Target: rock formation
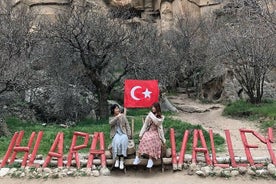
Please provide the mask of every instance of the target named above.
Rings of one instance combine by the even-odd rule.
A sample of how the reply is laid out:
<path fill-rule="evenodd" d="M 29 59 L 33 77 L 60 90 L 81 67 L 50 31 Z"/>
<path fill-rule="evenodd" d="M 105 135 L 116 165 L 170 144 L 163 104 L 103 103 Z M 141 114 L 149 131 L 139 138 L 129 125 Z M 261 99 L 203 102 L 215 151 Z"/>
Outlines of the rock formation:
<path fill-rule="evenodd" d="M 95 3 L 108 2 L 108 4 L 118 6 L 130 6 L 136 9 L 149 12 L 162 12 L 161 8 L 162 4 L 166 4 L 166 6 L 170 6 L 167 4 L 177 4 L 177 7 L 171 8 L 171 12 L 174 14 L 179 12 L 179 10 L 191 13 L 196 17 L 199 17 L 204 15 L 219 7 L 222 3 L 218 0 L 98 0 L 99 2 L 92 0 L 12 0 L 13 5 L 18 5 L 23 4 L 29 6 L 32 11 L 38 14 L 44 14 L 48 15 L 61 13 L 72 3 L 84 4 L 87 2 L 91 3 Z"/>

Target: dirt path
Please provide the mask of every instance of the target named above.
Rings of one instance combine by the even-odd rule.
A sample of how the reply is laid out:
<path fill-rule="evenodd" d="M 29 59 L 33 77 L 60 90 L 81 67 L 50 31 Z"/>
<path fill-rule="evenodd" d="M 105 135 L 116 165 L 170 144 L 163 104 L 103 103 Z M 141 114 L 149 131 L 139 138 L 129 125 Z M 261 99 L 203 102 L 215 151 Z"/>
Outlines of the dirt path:
<path fill-rule="evenodd" d="M 243 144 L 241 138 L 239 129 L 244 128 L 257 131 L 262 135 L 267 137 L 267 132 L 261 132 L 257 126 L 257 122 L 252 122 L 252 121 L 232 119 L 222 116 L 222 111 L 223 113 L 224 106 L 220 104 L 203 104 L 189 99 L 184 95 L 178 95 L 180 96 L 169 97 L 170 101 L 181 109 L 196 109 L 203 112 L 197 113 L 179 112 L 174 118 L 197 125 L 198 124 L 202 125 L 206 130 L 212 129 L 214 133 L 217 133 L 224 137 L 225 137 L 224 130 L 228 129 L 230 132 L 231 138 L 233 145 L 235 156 L 241 156 L 241 157 L 245 156 Z M 258 148 L 254 149 L 250 149 L 253 157 L 268 157 L 269 159 L 269 154 L 267 150 L 266 145 L 260 142 L 256 137 L 248 133 L 246 134 L 249 145 L 258 145 Z M 219 153 L 218 156 L 228 156 L 227 152 L 223 153 Z M 274 151 L 276 151 L 276 145 L 274 142 L 273 145 Z"/>

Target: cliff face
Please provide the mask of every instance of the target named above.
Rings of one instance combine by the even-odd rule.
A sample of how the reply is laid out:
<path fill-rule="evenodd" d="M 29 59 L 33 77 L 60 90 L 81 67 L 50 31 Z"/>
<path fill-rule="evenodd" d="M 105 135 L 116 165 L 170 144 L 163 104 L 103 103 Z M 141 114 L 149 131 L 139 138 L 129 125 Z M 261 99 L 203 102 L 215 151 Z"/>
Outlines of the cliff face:
<path fill-rule="evenodd" d="M 157 19 L 158 22 L 160 22 L 160 29 L 164 31 L 170 29 L 172 23 L 173 18 L 185 14 L 189 14 L 189 16 L 197 19 L 203 16 L 209 16 L 212 11 L 222 6 L 221 1 L 227 1 L 225 0 L 11 0 L 14 5 L 17 6 L 23 5 L 29 7 L 30 12 L 37 15 L 42 16 L 52 17 L 53 21 L 55 20 L 55 15 L 60 14 L 68 10 L 71 4 L 78 4 L 85 5 L 85 3 L 90 3 L 97 6 L 102 7 L 105 9 L 109 6 L 118 6 L 131 7 L 141 12 L 142 19 Z"/>
<path fill-rule="evenodd" d="M 16 0 L 18 1 L 17 4 L 23 4 L 29 6 L 30 11 L 35 14 L 46 15 L 52 15 L 61 13 L 67 9 L 71 3 L 70 0 Z"/>
<path fill-rule="evenodd" d="M 171 15 L 176 16 L 180 14 L 188 14 L 195 18 L 206 17 L 211 15 L 214 10 L 220 8 L 224 5 L 230 1 L 228 0 L 9 0 L 15 5 L 23 4 L 29 6 L 31 11 L 37 14 L 48 15 L 61 13 L 67 9 L 71 3 L 78 4 L 84 4 L 88 2 L 94 4 L 101 6 L 128 6 L 148 13 L 153 12 L 160 14 L 162 20 L 162 14 L 166 14 L 169 10 Z M 266 6 L 272 10 L 276 5 L 276 1 L 272 0 L 268 0 Z"/>
<path fill-rule="evenodd" d="M 178 13 L 181 8 L 181 12 L 188 12 L 192 14 L 196 17 L 199 17 L 209 13 L 213 10 L 217 8 L 222 4 L 221 1 L 223 0 L 10 0 L 14 4 L 21 4 L 28 5 L 32 11 L 38 14 L 54 14 L 58 13 L 62 11 L 72 3 L 82 3 L 89 2 L 99 4 L 103 4 L 103 1 L 109 5 L 118 6 L 129 6 L 139 10 L 151 12 L 158 11 L 162 11 L 162 5 L 165 4 L 167 8 L 169 3 L 173 8 L 170 10 L 173 14 Z M 173 4 L 177 4 L 177 7 L 174 7 Z"/>

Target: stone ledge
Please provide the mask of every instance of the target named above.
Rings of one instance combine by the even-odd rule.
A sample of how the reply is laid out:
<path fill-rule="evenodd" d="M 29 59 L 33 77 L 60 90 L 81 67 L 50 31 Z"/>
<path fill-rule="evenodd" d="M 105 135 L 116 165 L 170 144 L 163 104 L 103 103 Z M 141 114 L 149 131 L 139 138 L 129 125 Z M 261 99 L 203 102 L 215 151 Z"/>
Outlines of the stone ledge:
<path fill-rule="evenodd" d="M 35 179 L 44 178 L 42 179 L 53 178 L 73 177 L 80 176 L 92 176 L 96 177 L 101 176 L 110 176 L 110 170 L 106 167 L 97 166 L 93 165 L 93 168 L 84 168 L 78 169 L 70 167 L 71 168 L 42 168 L 40 167 L 36 168 L 32 167 L 18 168 L 0 168 L 0 179 L 4 177 L 23 178 Z M 216 167 L 199 164 L 193 164 L 195 163 L 189 164 L 185 163 L 184 170 L 179 172 L 187 172 L 188 175 L 196 175 L 200 177 L 209 177 L 207 176 L 215 177 L 213 176 L 219 177 L 223 177 L 227 178 L 248 175 L 252 177 L 271 178 L 276 178 L 276 169 L 275 165 L 271 164 L 260 168 L 254 166 L 231 168 L 232 167 L 226 168 Z"/>

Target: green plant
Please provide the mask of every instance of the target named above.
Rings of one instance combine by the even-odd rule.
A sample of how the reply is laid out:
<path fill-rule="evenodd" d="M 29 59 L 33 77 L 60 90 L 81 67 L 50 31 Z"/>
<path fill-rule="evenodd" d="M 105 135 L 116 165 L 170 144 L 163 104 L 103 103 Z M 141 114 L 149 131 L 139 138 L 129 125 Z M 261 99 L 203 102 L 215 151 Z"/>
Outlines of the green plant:
<path fill-rule="evenodd" d="M 227 115 L 232 117 L 241 118 L 247 118 L 250 120 L 262 120 L 259 122 L 261 122 L 260 126 L 263 130 L 269 128 L 267 127 L 271 127 L 275 128 L 276 126 L 276 110 L 275 112 L 276 106 L 276 101 L 274 100 L 266 100 L 262 102 L 264 103 L 258 104 L 252 104 L 245 101 L 239 101 L 233 102 L 227 105 L 224 110 L 223 115 Z"/>
<path fill-rule="evenodd" d="M 223 115 L 227 115 L 235 117 L 248 117 L 250 115 L 251 111 L 251 109 L 254 105 L 250 103 L 248 103 L 245 101 L 240 100 L 240 101 L 233 102 L 228 104 L 225 108 L 223 112 Z"/>
<path fill-rule="evenodd" d="M 230 172 L 231 171 L 224 170 L 220 173 L 220 177 L 229 178 L 231 177 Z"/>
<path fill-rule="evenodd" d="M 43 136 L 37 154 L 47 155 L 55 139 L 58 132 L 64 132 L 64 145 L 63 152 L 65 155 L 68 154 L 74 132 L 83 132 L 87 133 L 91 135 L 95 132 L 103 132 L 105 137 L 105 148 L 111 143 L 111 139 L 109 137 L 110 126 L 109 125 L 108 120 L 94 121 L 96 120 L 86 119 L 77 123 L 74 127 L 63 128 L 56 124 L 43 125 L 39 123 L 27 122 L 24 123 L 18 119 L 14 117 L 8 117 L 6 121 L 10 130 L 12 134 L 19 131 L 24 130 L 24 135 L 21 144 L 19 144 L 23 146 L 28 144 L 29 139 L 32 132 L 36 132 L 43 131 Z M 182 140 L 184 131 L 189 129 L 190 133 L 187 147 L 187 151 L 191 151 L 192 147 L 192 143 L 193 135 L 192 133 L 194 129 L 202 129 L 208 146 L 210 149 L 210 144 L 209 135 L 207 131 L 203 129 L 200 125 L 192 125 L 188 123 L 177 120 L 170 118 L 170 113 L 165 113 L 166 119 L 165 117 L 164 126 L 165 136 L 167 140 L 167 147 L 170 147 L 170 128 L 174 128 L 177 150 L 178 151 L 181 147 Z M 128 111 L 128 119 L 130 124 L 134 123 L 134 128 L 133 137 L 136 144 L 140 143 L 139 142 L 139 133 L 142 126 L 143 125 L 142 118 L 145 118 L 149 110 L 147 109 L 141 109 L 136 111 L 132 110 Z M 0 148 L 0 157 L 4 156 L 10 143 L 11 137 L 1 137 L 0 140 L 1 147 Z M 224 143 L 224 139 L 219 135 L 215 134 L 214 139 L 217 150 L 223 150 Z M 81 153 L 89 153 L 90 147 L 92 141 L 90 137 L 87 147 L 78 151 Z M 77 145 L 82 145 L 84 140 L 82 137 L 78 137 L 77 141 Z M 19 152 L 17 156 L 19 157 L 23 156 L 23 153 Z M 198 145 L 200 147 L 200 140 Z"/>
<path fill-rule="evenodd" d="M 17 162 L 15 162 L 6 166 L 9 168 L 21 168 L 21 164 Z"/>
<path fill-rule="evenodd" d="M 276 129 L 276 120 L 272 121 L 274 120 L 270 121 L 266 121 L 262 122 L 260 127 L 262 127 L 260 128 L 264 130 L 270 127 Z"/>

